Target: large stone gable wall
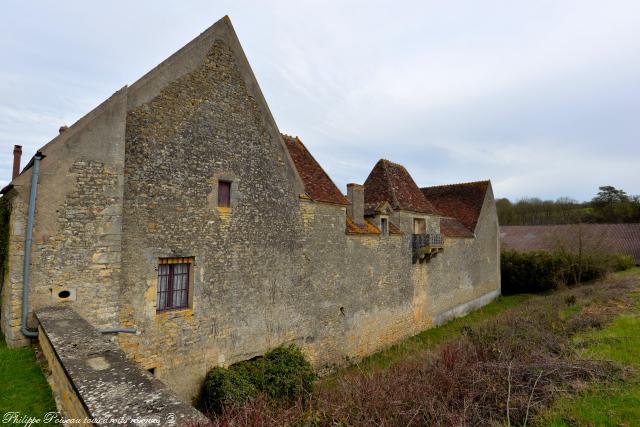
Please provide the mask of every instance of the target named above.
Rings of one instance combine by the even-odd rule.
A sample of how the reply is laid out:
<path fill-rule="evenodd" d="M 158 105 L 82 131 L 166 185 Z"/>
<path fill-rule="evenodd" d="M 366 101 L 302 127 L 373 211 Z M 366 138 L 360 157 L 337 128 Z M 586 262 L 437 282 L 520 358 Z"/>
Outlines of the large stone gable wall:
<path fill-rule="evenodd" d="M 168 85 L 153 99 L 129 112 L 127 116 L 126 145 L 123 263 L 124 274 L 120 316 L 122 323 L 134 325 L 142 331 L 142 338 L 122 337 L 120 343 L 146 366 L 155 367 L 161 377 L 188 382 L 194 369 L 180 369 L 186 365 L 198 365 L 196 378 L 200 378 L 204 367 L 224 362 L 228 354 L 249 358 L 295 333 L 301 327 L 294 311 L 286 309 L 286 302 L 295 296 L 295 277 L 301 250 L 301 225 L 298 193 L 288 174 L 289 165 L 280 140 L 272 137 L 262 111 L 247 89 L 233 52 L 227 44 L 218 39 L 214 44 L 201 65 Z M 158 258 L 174 255 L 194 257 L 192 309 L 156 314 L 155 305 Z M 218 178 L 233 179 L 235 189 L 231 209 L 217 209 L 215 193 Z M 282 323 L 273 312 L 289 314 Z"/>

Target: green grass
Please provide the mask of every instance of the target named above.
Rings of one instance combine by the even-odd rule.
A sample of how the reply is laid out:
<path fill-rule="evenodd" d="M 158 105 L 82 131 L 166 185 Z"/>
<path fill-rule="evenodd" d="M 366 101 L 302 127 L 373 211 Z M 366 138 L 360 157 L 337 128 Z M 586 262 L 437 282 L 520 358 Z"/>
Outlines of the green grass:
<path fill-rule="evenodd" d="M 614 384 L 600 384 L 591 387 L 574 399 L 562 399 L 554 405 L 553 412 L 542 421 L 541 425 L 552 427 L 597 426 L 637 426 L 640 422 L 640 382 L 637 377 L 633 381 Z"/>
<path fill-rule="evenodd" d="M 350 369 L 367 370 L 387 368 L 405 359 L 412 354 L 431 348 L 461 334 L 461 328 L 466 325 L 472 326 L 508 309 L 518 305 L 529 299 L 533 295 L 520 294 L 508 296 L 501 296 L 489 304 L 462 317 L 454 319 L 440 326 L 426 330 L 416 335 L 386 349 L 365 358 Z"/>
<path fill-rule="evenodd" d="M 636 266 L 636 267 L 618 272 L 615 273 L 616 275 L 623 276 L 629 275 L 636 274 L 640 273 L 640 266 Z"/>
<path fill-rule="evenodd" d="M 11 349 L 6 346 L 4 338 L 0 333 L 0 422 L 4 413 L 11 412 L 19 412 L 23 415 L 27 415 L 40 418 L 46 413 L 57 409 L 49 386 L 41 370 L 36 361 L 32 347 L 24 347 Z"/>
<path fill-rule="evenodd" d="M 564 397 L 558 400 L 548 412 L 541 419 L 539 424 L 552 427 L 587 426 L 640 426 L 640 303 L 630 312 L 621 314 L 613 322 L 602 329 L 589 331 L 574 337 L 574 344 L 578 347 L 580 357 L 591 359 L 612 361 L 629 367 L 636 372 L 626 381 L 591 385 L 575 397 Z M 625 275 L 640 272 L 640 269 L 636 268 L 619 274 Z"/>

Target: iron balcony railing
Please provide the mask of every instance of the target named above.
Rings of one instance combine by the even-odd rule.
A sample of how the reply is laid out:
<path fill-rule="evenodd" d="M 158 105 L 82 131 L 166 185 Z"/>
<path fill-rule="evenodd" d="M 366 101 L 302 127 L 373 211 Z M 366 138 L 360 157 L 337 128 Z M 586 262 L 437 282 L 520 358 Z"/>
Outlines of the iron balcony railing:
<path fill-rule="evenodd" d="M 443 250 L 443 239 L 441 234 L 432 233 L 434 234 L 413 234 L 412 238 L 413 256 L 413 262 L 428 260 L 432 258 Z"/>
<path fill-rule="evenodd" d="M 441 247 L 443 244 L 442 234 L 413 234 L 413 249 L 419 249 L 427 247 Z"/>

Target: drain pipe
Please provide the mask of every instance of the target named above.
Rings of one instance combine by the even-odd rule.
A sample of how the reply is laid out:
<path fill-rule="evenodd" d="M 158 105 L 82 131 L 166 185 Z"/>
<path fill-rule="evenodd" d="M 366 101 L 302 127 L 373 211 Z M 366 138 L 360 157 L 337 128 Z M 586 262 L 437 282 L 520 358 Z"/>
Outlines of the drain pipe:
<path fill-rule="evenodd" d="M 31 331 L 27 329 L 29 296 L 29 276 L 32 240 L 33 225 L 34 219 L 38 179 L 40 171 L 40 162 L 44 157 L 41 152 L 37 152 L 34 157 L 32 172 L 30 193 L 28 209 L 28 220 L 27 220 L 23 262 L 23 279 L 22 302 L 22 308 L 21 331 L 23 335 L 29 338 L 36 338 L 39 334 L 35 331 Z"/>

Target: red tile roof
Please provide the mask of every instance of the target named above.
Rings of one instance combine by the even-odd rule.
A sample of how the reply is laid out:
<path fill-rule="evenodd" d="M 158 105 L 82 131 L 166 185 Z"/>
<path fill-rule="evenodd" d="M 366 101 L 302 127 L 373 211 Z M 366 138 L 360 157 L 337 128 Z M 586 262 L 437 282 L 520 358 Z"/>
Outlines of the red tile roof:
<path fill-rule="evenodd" d="M 579 238 L 583 248 L 594 250 L 600 250 L 610 253 L 623 253 L 634 257 L 636 264 L 640 265 L 640 223 L 629 223 L 627 224 L 594 224 L 560 225 L 520 226 L 500 226 L 500 234 L 503 247 L 519 251 L 542 250 L 551 250 L 562 247 L 568 250 L 575 249 Z"/>
<path fill-rule="evenodd" d="M 389 223 L 389 234 L 394 235 L 400 235 L 404 234 L 399 227 L 390 222 Z"/>
<path fill-rule="evenodd" d="M 421 213 L 438 215 L 437 210 L 425 198 L 406 169 L 401 165 L 386 160 L 380 159 L 372 170 L 364 184 L 364 188 L 365 206 L 370 207 L 384 201 L 388 201 L 393 209 L 411 211 Z M 365 214 L 371 214 L 370 209 Z"/>
<path fill-rule="evenodd" d="M 489 187 L 489 181 L 474 182 L 428 187 L 421 189 L 422 193 L 429 202 L 440 212 L 448 217 L 455 218 L 459 220 L 462 225 L 471 231 L 475 232 L 476 225 L 483 206 L 486 193 Z"/>
<path fill-rule="evenodd" d="M 355 234 L 379 234 L 381 233 L 380 229 L 367 220 L 365 218 L 365 224 L 361 225 L 357 224 L 353 221 L 351 217 L 347 216 L 346 221 L 346 234 L 354 235 Z M 403 235 L 402 231 L 396 226 L 393 223 L 389 223 L 389 234 L 394 235 Z"/>
<path fill-rule="evenodd" d="M 305 188 L 306 193 L 312 200 L 344 205 L 350 204 L 341 192 L 303 144 L 298 137 L 293 137 L 282 133 L 282 137 L 288 149 L 289 153 L 302 180 Z"/>
<path fill-rule="evenodd" d="M 467 228 L 458 220 L 454 218 L 443 217 L 440 221 L 440 233 L 446 237 L 469 238 L 473 238 L 475 234 Z"/>
<path fill-rule="evenodd" d="M 380 230 L 374 225 L 370 221 L 365 220 L 365 224 L 361 225 L 357 224 L 353 221 L 351 217 L 347 216 L 346 221 L 346 234 L 380 234 Z"/>

